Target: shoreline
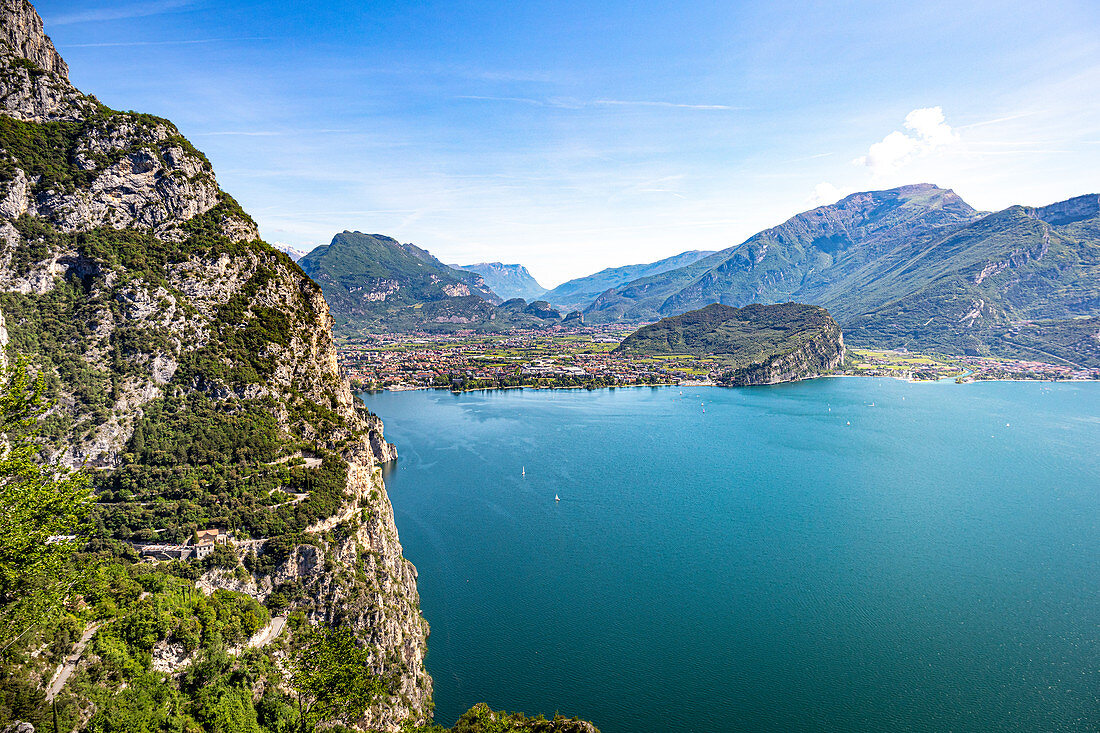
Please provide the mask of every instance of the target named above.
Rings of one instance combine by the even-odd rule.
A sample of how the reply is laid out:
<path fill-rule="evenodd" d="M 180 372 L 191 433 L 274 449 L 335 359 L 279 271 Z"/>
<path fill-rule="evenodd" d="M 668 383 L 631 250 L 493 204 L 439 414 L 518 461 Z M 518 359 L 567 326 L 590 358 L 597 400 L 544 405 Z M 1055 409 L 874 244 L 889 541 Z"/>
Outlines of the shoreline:
<path fill-rule="evenodd" d="M 429 390 L 447 391 L 456 394 L 471 392 L 517 390 L 541 391 L 546 390 L 584 390 L 588 391 L 614 389 L 680 387 L 717 387 L 731 389 L 737 389 L 776 386 L 829 378 L 888 379 L 914 384 L 937 384 L 950 383 L 959 385 L 974 384 L 985 382 L 1056 383 L 1100 383 L 1098 379 L 1036 379 L 1002 378 L 977 379 L 969 378 L 959 381 L 962 376 L 928 380 L 897 377 L 881 375 L 837 374 L 824 374 L 804 379 L 761 385 L 734 386 L 724 385 L 711 381 L 695 381 L 675 383 L 649 384 L 634 384 L 587 386 L 581 385 L 559 386 L 520 385 L 494 387 L 478 387 L 458 390 L 443 386 L 428 386 L 396 385 L 374 390 L 358 389 L 357 394 L 374 394 L 384 392 L 399 392 Z"/>

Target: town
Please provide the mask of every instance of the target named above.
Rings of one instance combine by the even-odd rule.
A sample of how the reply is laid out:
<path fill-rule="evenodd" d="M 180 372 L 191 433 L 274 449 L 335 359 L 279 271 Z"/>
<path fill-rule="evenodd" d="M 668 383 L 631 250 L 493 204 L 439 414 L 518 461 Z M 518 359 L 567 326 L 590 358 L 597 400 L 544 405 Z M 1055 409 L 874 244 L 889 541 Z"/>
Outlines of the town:
<path fill-rule="evenodd" d="M 717 375 L 717 359 L 684 355 L 638 357 L 613 353 L 614 348 L 637 326 L 616 324 L 609 325 L 513 331 L 498 335 L 464 331 L 445 333 L 381 334 L 337 341 L 341 367 L 356 389 L 363 391 L 439 388 L 457 391 L 522 387 L 545 388 L 589 388 L 643 385 L 710 384 Z M 915 381 L 953 379 L 960 382 L 999 379 L 1045 380 L 1077 380 L 1100 379 L 1100 370 L 1069 365 L 982 356 L 962 356 L 914 353 L 903 350 L 878 350 L 849 348 L 845 362 L 834 374 L 845 376 L 885 376 Z"/>

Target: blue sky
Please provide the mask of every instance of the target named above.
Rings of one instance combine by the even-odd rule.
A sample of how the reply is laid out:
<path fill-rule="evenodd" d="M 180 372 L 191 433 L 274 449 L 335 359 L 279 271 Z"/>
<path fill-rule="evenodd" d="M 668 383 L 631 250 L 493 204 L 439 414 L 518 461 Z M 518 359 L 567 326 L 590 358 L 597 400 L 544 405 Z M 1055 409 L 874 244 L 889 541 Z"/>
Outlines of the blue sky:
<path fill-rule="evenodd" d="M 220 182 L 257 220 L 265 239 L 307 250 L 345 229 L 382 233 L 422 245 L 447 262 L 522 262 L 547 286 L 612 265 L 658 259 L 687 249 L 721 249 L 818 203 L 831 203 L 847 192 L 925 181 L 952 188 L 978 208 L 997 209 L 1014 203 L 1041 204 L 1100 190 L 1100 3 L 1090 0 L 1020 4 L 997 2 L 573 2 L 240 2 L 233 0 L 40 0 L 36 4 L 78 87 L 114 108 L 149 112 L 170 118 L 213 162 Z"/>

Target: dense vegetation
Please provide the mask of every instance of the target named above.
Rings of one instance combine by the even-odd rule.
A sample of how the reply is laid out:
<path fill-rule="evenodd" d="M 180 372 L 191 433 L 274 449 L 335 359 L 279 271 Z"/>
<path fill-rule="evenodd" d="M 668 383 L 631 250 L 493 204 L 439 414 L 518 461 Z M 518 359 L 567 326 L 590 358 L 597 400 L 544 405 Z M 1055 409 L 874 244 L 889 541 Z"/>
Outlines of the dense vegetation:
<path fill-rule="evenodd" d="M 97 474 L 96 486 L 100 502 L 94 515 L 99 533 L 121 539 L 147 540 L 156 539 L 187 540 L 195 530 L 212 526 L 236 529 L 241 534 L 256 537 L 272 537 L 300 532 L 313 523 L 334 513 L 345 502 L 346 462 L 318 446 L 302 444 L 302 448 L 321 459 L 320 467 L 306 468 L 302 460 L 275 462 L 293 446 L 281 435 L 273 417 L 274 402 L 267 400 L 214 401 L 198 393 L 184 397 L 159 399 L 145 408 L 145 416 L 137 423 L 119 470 Z"/>
<path fill-rule="evenodd" d="M 414 733 L 599 733 L 598 729 L 586 722 L 576 719 L 557 715 L 551 720 L 547 720 L 544 716 L 528 717 L 521 713 L 512 713 L 491 710 L 486 704 L 482 703 L 472 708 L 460 718 L 452 728 L 447 729 L 437 725 L 417 728 Z"/>
<path fill-rule="evenodd" d="M 101 171 L 128 156 L 144 152 L 162 159 L 167 148 L 180 147 L 202 161 L 206 172 L 211 171 L 209 161 L 184 138 L 169 121 L 152 115 L 114 111 L 100 105 L 97 113 L 79 121 L 27 122 L 0 115 L 0 147 L 6 154 L 6 163 L 0 165 L 0 182 L 14 179 L 16 167 L 21 168 L 28 178 L 39 178 L 34 187 L 35 192 L 54 190 L 66 192 L 88 187 Z M 145 133 L 136 139 L 144 141 L 129 147 L 118 148 L 104 154 L 89 143 L 92 137 L 108 137 L 122 126 L 132 127 Z M 154 142 L 153 132 L 159 129 L 165 132 L 163 139 Z"/>
<path fill-rule="evenodd" d="M 839 339 L 840 331 L 828 312 L 819 307 L 793 303 L 771 305 L 754 304 L 741 309 L 715 304 L 643 327 L 629 336 L 614 351 L 618 353 L 646 355 L 669 354 L 682 354 L 717 357 L 718 365 L 727 370 L 742 369 L 795 351 L 814 338 Z"/>

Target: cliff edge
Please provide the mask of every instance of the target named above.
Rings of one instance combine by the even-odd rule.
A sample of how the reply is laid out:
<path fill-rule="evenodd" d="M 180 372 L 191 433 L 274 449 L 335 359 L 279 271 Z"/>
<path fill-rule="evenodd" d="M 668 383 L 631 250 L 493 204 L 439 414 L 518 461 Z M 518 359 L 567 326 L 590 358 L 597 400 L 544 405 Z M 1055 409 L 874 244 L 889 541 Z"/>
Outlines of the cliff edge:
<path fill-rule="evenodd" d="M 0 0 L 0 340 L 7 360 L 21 356 L 45 376 L 54 406 L 45 424 L 47 459 L 92 468 L 98 501 L 93 515 L 95 542 L 148 557 L 148 547 L 193 547 L 196 532 L 212 532 L 225 539 L 224 563 L 207 569 L 196 585 L 205 591 L 231 590 L 267 604 L 272 613 L 350 628 L 371 654 L 371 669 L 388 682 L 385 694 L 355 724 L 395 732 L 403 723 L 430 720 L 431 681 L 423 666 L 428 626 L 420 615 L 414 568 L 404 559 L 379 466 L 397 455 L 382 435 L 383 424 L 354 397 L 338 369 L 329 311 L 320 289 L 285 255 L 260 240 L 255 222 L 218 185 L 210 162 L 166 119 L 109 109 L 69 84 L 67 66 L 43 31 L 41 18 L 25 0 Z M 66 689 L 84 722 L 96 714 L 96 704 Z M 151 653 L 177 643 L 178 629 L 159 631 Z M 161 671 L 178 676 L 189 663 L 161 654 Z M 109 666 L 109 658 L 89 651 L 79 670 Z M 254 683 L 256 696 L 268 685 L 285 685 L 270 671 Z M 121 675 L 100 683 L 134 691 L 135 679 Z"/>

